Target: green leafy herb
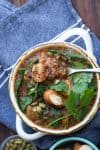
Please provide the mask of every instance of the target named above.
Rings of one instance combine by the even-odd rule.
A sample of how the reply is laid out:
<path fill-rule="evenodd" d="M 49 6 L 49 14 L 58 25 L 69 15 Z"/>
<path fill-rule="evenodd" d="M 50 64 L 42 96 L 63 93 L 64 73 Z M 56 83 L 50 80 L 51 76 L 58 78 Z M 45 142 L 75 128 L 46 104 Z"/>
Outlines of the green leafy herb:
<path fill-rule="evenodd" d="M 22 82 L 23 76 L 26 69 L 27 68 L 19 68 L 18 71 L 20 75 L 20 76 L 17 80 L 15 85 L 16 87 L 16 91 L 17 91 Z"/>
<path fill-rule="evenodd" d="M 90 103 L 92 99 L 93 101 L 94 92 L 93 88 L 87 88 L 84 93 L 82 97 L 79 96 L 81 95 L 72 91 L 70 92 L 68 97 L 66 101 L 65 102 L 65 107 L 70 115 L 72 115 L 77 121 L 81 121 L 85 116 L 88 112 L 89 110 L 88 111 L 88 106 Z"/>
<path fill-rule="evenodd" d="M 93 75 L 92 73 L 75 73 L 77 74 L 73 74 L 71 77 L 73 83 L 72 90 L 72 91 L 81 95 L 82 95 L 88 86 L 91 81 L 92 81 Z"/>
<path fill-rule="evenodd" d="M 32 95 L 33 94 L 37 91 L 38 85 L 38 83 L 36 83 L 34 87 L 29 90 L 28 95 Z"/>
<path fill-rule="evenodd" d="M 19 68 L 18 70 L 19 74 L 23 76 L 27 68 Z"/>
<path fill-rule="evenodd" d="M 94 90 L 91 86 L 91 88 L 87 88 L 87 89 L 84 94 L 81 98 L 83 100 L 81 106 L 81 107 L 85 107 L 88 106 L 93 98 L 94 94 Z"/>
<path fill-rule="evenodd" d="M 39 98 L 42 98 L 43 96 L 43 94 L 48 87 L 46 86 L 48 85 L 39 85 L 37 90 L 37 94 Z"/>
<path fill-rule="evenodd" d="M 15 83 L 16 93 L 16 97 L 18 97 L 18 92 L 19 94 L 18 90 L 22 82 L 23 78 L 21 75 L 20 79 L 19 77 Z"/>
<path fill-rule="evenodd" d="M 77 62 L 74 61 L 72 61 L 69 63 L 71 67 L 78 68 L 82 69 L 86 67 L 80 62 L 75 61 Z"/>
<path fill-rule="evenodd" d="M 66 84 L 65 85 L 64 81 L 62 81 L 57 84 L 51 85 L 49 88 L 56 91 L 61 92 L 67 92 L 68 88 Z"/>
<path fill-rule="evenodd" d="M 69 114 L 72 114 L 70 115 L 74 116 L 75 119 L 78 119 L 78 115 L 77 117 L 78 111 L 78 106 L 80 101 L 80 97 L 79 94 L 75 93 L 72 91 L 71 91 L 66 101 L 65 102 L 65 106 Z"/>
<path fill-rule="evenodd" d="M 86 106 L 86 108 L 84 107 L 82 107 L 79 111 L 77 115 L 77 120 L 80 121 L 88 114 L 89 110 Z"/>
<path fill-rule="evenodd" d="M 77 59 L 81 60 L 85 60 L 85 59 L 81 54 L 77 54 L 72 52 L 68 50 L 64 51 L 63 50 L 63 55 L 71 59 L 76 59 L 77 61 Z"/>
<path fill-rule="evenodd" d="M 19 104 L 22 111 L 24 112 L 27 106 L 30 105 L 33 101 L 33 96 L 28 96 L 24 97 L 26 96 L 21 96 L 19 99 Z"/>
<path fill-rule="evenodd" d="M 54 107 L 50 107 L 50 111 L 49 109 L 50 114 L 52 114 L 54 116 L 60 116 L 61 115 L 61 111 L 58 109 L 52 108 Z"/>
<path fill-rule="evenodd" d="M 88 85 L 87 83 L 83 82 L 75 84 L 74 84 L 72 88 L 73 92 L 80 94 L 80 95 L 83 94 L 86 89 Z"/>
<path fill-rule="evenodd" d="M 16 91 L 17 91 L 20 85 L 22 80 L 20 79 L 22 78 L 18 78 L 18 80 L 16 82 Z"/>
<path fill-rule="evenodd" d="M 58 126 L 59 122 L 60 121 L 66 118 L 66 119 L 71 115 L 68 115 L 60 117 L 55 120 L 54 120 L 48 124 L 48 127 L 53 126 L 55 127 Z"/>
<path fill-rule="evenodd" d="M 67 109 L 68 113 L 69 114 L 73 116 L 76 120 L 79 120 L 78 113 L 79 115 L 78 106 L 80 100 L 79 98 L 79 94 L 77 94 L 72 91 L 71 91 L 66 101 L 65 102 L 65 108 Z"/>
<path fill-rule="evenodd" d="M 76 73 L 72 75 L 72 79 L 74 83 L 78 83 L 76 82 L 80 83 L 85 82 L 86 83 L 90 83 L 93 77 L 93 73 Z"/>
<path fill-rule="evenodd" d="M 50 55 L 54 55 L 59 53 L 58 52 L 56 49 L 52 49 L 48 51 L 49 56 Z"/>

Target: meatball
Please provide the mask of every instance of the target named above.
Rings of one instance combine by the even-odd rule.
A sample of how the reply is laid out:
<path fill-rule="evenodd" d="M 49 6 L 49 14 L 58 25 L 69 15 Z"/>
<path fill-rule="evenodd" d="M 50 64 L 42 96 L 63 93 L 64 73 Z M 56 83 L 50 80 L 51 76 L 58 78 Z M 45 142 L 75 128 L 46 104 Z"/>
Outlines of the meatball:
<path fill-rule="evenodd" d="M 48 53 L 42 53 L 41 55 L 40 62 L 37 64 L 33 66 L 32 71 L 32 75 L 34 80 L 38 82 L 42 82 L 46 80 L 47 79 L 61 78 L 65 78 L 67 75 L 68 71 L 67 66 L 67 62 L 64 61 L 59 58 L 61 57 L 55 56 L 51 57 L 46 54 Z"/>

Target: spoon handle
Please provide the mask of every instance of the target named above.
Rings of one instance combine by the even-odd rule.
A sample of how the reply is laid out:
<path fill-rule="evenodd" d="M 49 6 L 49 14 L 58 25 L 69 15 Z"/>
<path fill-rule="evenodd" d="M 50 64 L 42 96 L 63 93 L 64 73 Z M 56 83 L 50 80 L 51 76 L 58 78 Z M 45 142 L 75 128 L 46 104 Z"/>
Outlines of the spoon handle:
<path fill-rule="evenodd" d="M 91 68 L 89 69 L 79 69 L 73 70 L 76 72 L 91 72 L 100 73 L 100 68 Z"/>

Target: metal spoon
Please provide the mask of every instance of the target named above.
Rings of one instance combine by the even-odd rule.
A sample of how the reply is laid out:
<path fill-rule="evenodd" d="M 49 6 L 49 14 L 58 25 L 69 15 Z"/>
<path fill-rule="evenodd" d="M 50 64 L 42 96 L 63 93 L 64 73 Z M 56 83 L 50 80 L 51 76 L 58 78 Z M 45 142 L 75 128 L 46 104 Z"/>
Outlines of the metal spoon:
<path fill-rule="evenodd" d="M 79 72 L 89 72 L 100 73 L 100 68 L 95 68 L 83 69 L 74 69 L 69 67 L 68 70 L 68 75 Z"/>

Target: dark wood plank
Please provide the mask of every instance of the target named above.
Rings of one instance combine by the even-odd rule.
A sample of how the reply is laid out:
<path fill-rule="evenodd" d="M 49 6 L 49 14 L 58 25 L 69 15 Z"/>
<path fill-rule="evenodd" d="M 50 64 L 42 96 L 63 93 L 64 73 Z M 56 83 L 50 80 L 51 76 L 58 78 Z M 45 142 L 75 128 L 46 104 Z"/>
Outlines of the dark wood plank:
<path fill-rule="evenodd" d="M 10 0 L 12 3 L 18 6 L 20 6 L 27 2 L 29 0 Z"/>
<path fill-rule="evenodd" d="M 72 0 L 73 7 L 74 7 L 83 20 L 86 25 L 94 32 L 95 32 L 98 37 L 100 37 L 100 0 Z"/>
<path fill-rule="evenodd" d="M 7 127 L 0 123 L 0 143 L 6 138 L 12 135 L 16 134 L 16 133 L 9 129 Z"/>

